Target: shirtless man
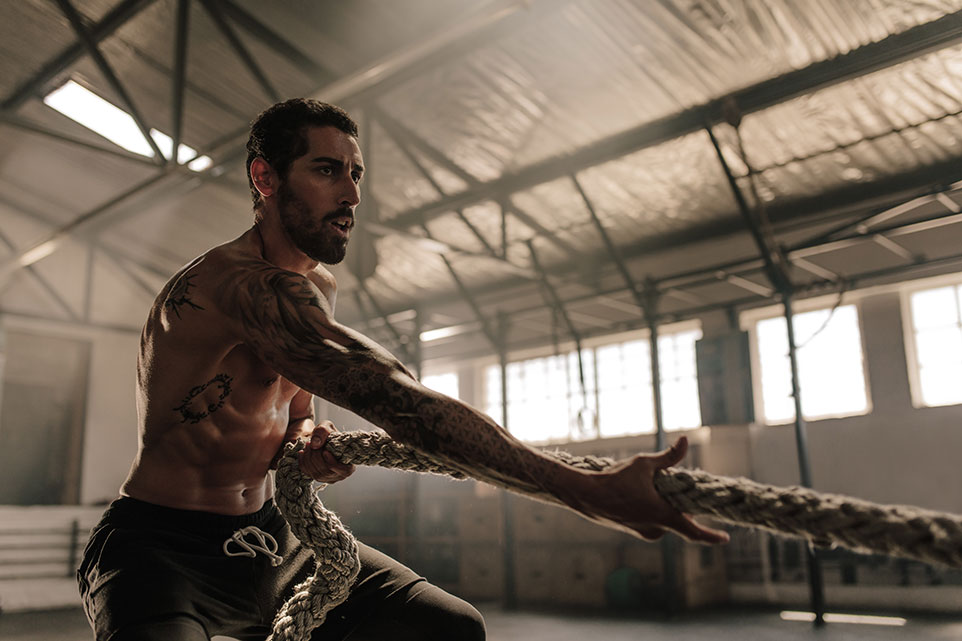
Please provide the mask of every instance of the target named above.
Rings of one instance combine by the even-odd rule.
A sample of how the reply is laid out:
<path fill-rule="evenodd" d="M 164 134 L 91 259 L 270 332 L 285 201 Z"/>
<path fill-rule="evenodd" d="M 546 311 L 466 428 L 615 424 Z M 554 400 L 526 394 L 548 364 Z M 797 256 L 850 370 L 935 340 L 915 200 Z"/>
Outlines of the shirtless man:
<path fill-rule="evenodd" d="M 479 468 L 496 477 L 511 478 L 537 492 L 549 492 L 586 518 L 654 540 L 668 528 L 691 540 L 709 543 L 725 541 L 728 535 L 699 525 L 664 502 L 652 487 L 656 470 L 678 463 L 686 453 L 684 439 L 662 454 L 638 456 L 599 474 L 565 467 L 518 441 L 481 412 L 424 387 L 384 348 L 333 319 L 336 281 L 322 265 L 343 260 L 359 201 L 363 166 L 355 124 L 340 108 L 299 98 L 271 107 L 254 121 L 248 146 L 248 173 L 255 210 L 254 226 L 238 238 L 210 250 L 179 271 L 158 295 L 143 330 L 138 366 L 139 451 L 120 493 L 93 532 L 78 575 L 85 608 L 98 640 L 206 639 L 219 633 L 243 640 L 265 638 L 273 617 L 293 586 L 313 572 L 312 555 L 295 540 L 273 502 L 272 468 L 285 442 L 300 436 L 311 440 L 299 458 L 302 470 L 318 481 L 331 483 L 346 478 L 354 470 L 337 462 L 322 446 L 334 427 L 328 421 L 315 426 L 312 403 L 314 394 L 356 412 L 403 442 L 442 457 L 453 466 Z M 362 571 L 348 598 L 313 635 L 317 639 L 484 639 L 484 625 L 475 608 L 429 584 L 391 558 L 361 544 Z"/>

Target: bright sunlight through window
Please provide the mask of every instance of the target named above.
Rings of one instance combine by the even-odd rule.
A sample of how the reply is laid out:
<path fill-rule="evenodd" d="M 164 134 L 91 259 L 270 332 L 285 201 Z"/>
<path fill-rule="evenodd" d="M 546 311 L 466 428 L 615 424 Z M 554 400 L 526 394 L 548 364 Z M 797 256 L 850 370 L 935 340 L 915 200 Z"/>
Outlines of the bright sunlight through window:
<path fill-rule="evenodd" d="M 651 433 L 655 431 L 649 343 L 647 339 L 605 345 L 583 350 L 584 384 L 582 388 L 576 351 L 510 363 L 507 367 L 508 399 L 508 429 L 522 440 L 534 443 L 546 443 Z M 695 343 L 701 335 L 700 329 L 659 336 L 663 414 L 666 431 L 693 428 L 701 425 L 695 365 Z M 485 369 L 485 411 L 499 422 L 502 418 L 501 371 L 499 366 L 491 366 Z"/>
<path fill-rule="evenodd" d="M 918 399 L 924 406 L 938 406 L 962 403 L 962 284 L 915 292 L 910 296 L 911 322 L 914 345 L 917 393 Z"/>
<path fill-rule="evenodd" d="M 795 314 L 794 321 L 798 358 L 799 380 L 803 417 L 809 419 L 865 413 L 868 409 L 867 392 L 864 374 L 862 348 L 857 311 L 854 305 L 844 305 L 832 310 L 827 309 Z M 759 361 L 763 411 L 766 423 L 784 423 L 795 419 L 794 402 L 791 392 L 791 374 L 788 350 L 787 325 L 784 317 L 775 317 L 759 321 L 755 327 Z"/>
<path fill-rule="evenodd" d="M 63 85 L 49 94 L 43 99 L 45 104 L 130 152 L 147 157 L 154 157 L 154 151 L 141 133 L 134 119 L 131 115 L 73 81 L 69 80 Z M 213 163 L 208 156 L 197 156 L 197 150 L 180 143 L 177 153 L 177 163 L 185 163 L 193 171 L 203 171 Z M 173 156 L 173 141 L 167 134 L 151 128 L 150 135 L 168 161 Z"/>
<path fill-rule="evenodd" d="M 424 386 L 453 398 L 460 398 L 459 389 L 459 378 L 457 372 L 449 372 L 430 375 L 426 375 L 421 378 L 421 382 Z"/>

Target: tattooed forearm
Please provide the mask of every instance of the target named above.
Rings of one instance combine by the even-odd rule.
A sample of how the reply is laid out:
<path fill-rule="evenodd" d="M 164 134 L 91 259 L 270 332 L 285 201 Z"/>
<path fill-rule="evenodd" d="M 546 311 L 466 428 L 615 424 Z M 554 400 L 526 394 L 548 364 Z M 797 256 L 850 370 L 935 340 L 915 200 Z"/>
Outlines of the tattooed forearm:
<path fill-rule="evenodd" d="M 188 423 L 196 424 L 223 406 L 226 398 L 230 395 L 233 378 L 225 373 L 220 373 L 204 384 L 193 387 L 187 394 L 179 406 L 172 409 L 181 416 L 181 423 Z M 197 398 L 208 389 L 217 390 L 217 396 L 205 404 L 202 399 Z"/>
<path fill-rule="evenodd" d="M 515 479 L 537 490 L 552 486 L 559 467 L 542 454 L 522 444 L 479 411 L 421 386 L 387 350 L 364 336 L 337 323 L 315 288 L 302 276 L 256 261 L 219 290 L 219 304 L 232 319 L 248 346 L 277 371 L 300 387 L 362 416 L 401 441 L 440 456 L 459 467 L 485 470 L 490 477 Z"/>
<path fill-rule="evenodd" d="M 190 282 L 196 275 L 188 275 L 184 274 L 173 284 L 164 302 L 164 307 L 175 314 L 180 319 L 180 308 L 186 305 L 196 310 L 203 310 L 204 308 L 191 300 L 190 289 L 195 286 Z"/>

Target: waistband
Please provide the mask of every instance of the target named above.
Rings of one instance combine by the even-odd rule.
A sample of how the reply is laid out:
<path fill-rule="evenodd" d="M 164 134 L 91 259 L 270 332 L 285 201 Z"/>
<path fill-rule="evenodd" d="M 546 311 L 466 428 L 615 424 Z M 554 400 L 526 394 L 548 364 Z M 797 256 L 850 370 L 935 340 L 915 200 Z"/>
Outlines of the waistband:
<path fill-rule="evenodd" d="M 111 503 L 104 515 L 104 519 L 115 521 L 133 520 L 140 525 L 149 524 L 157 527 L 195 530 L 226 531 L 230 532 L 248 526 L 265 526 L 273 517 L 279 513 L 273 499 L 268 499 L 258 511 L 241 515 L 226 515 L 203 511 L 179 509 L 155 504 L 128 497 L 119 497 Z"/>

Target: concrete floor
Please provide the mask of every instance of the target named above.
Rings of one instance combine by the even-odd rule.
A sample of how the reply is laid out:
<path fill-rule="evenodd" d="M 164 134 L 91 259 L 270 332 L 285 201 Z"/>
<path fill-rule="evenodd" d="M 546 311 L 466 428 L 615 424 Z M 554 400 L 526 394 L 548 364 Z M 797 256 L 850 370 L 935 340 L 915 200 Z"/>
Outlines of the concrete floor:
<path fill-rule="evenodd" d="M 836 623 L 816 630 L 810 623 L 781 621 L 777 611 L 738 610 L 730 609 L 684 614 L 671 621 L 660 621 L 540 612 L 504 612 L 499 607 L 480 605 L 487 621 L 489 641 L 583 641 L 587 639 L 614 641 L 789 641 L 812 639 L 820 641 L 881 641 L 896 640 L 929 641 L 962 640 L 962 614 L 956 618 L 921 616 L 908 616 L 908 623 L 903 627 L 889 627 Z M 92 641 L 92 635 L 80 609 L 72 608 L 58 611 L 0 613 L 0 638 L 4 641 Z"/>

